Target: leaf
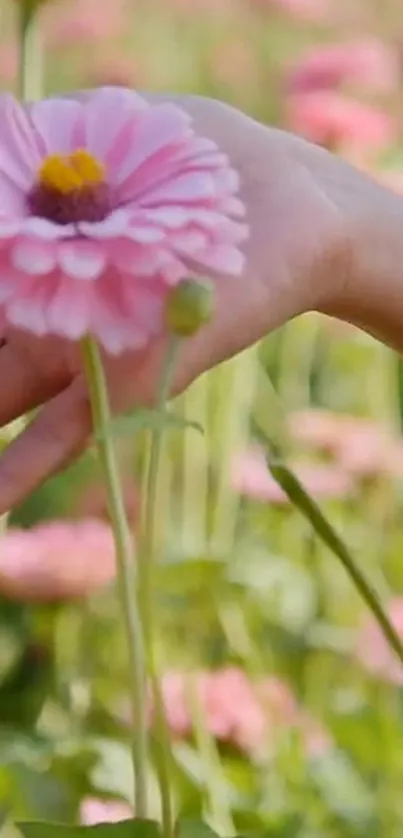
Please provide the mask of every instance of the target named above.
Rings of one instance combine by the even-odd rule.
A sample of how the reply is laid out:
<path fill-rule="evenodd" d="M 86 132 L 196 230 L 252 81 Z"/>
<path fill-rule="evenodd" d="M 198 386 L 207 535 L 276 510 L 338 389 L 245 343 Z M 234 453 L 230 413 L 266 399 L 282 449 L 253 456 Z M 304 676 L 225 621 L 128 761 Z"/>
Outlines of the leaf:
<path fill-rule="evenodd" d="M 351 822 L 358 823 L 368 822 L 374 816 L 374 800 L 368 788 L 343 752 L 334 750 L 312 759 L 309 770 L 311 777 L 321 794 L 329 809 L 340 817 Z"/>
<path fill-rule="evenodd" d="M 123 436 L 133 434 L 142 430 L 150 430 L 155 431 L 163 429 L 178 429 L 182 430 L 191 428 L 204 435 L 204 429 L 198 422 L 186 420 L 180 416 L 167 410 L 156 410 L 144 408 L 119 416 L 113 419 L 108 428 L 106 434 L 110 434 L 114 436 Z M 103 438 L 103 434 L 97 433 L 96 439 Z"/>
<path fill-rule="evenodd" d="M 217 834 L 213 831 L 209 825 L 201 821 L 194 819 L 181 819 L 176 826 L 176 834 L 177 838 L 217 838 Z"/>
<path fill-rule="evenodd" d="M 104 823 L 93 826 L 70 826 L 56 823 L 40 822 L 22 822 L 15 824 L 25 838 L 160 838 L 160 829 L 158 824 L 154 821 L 135 819 L 130 819 L 114 823 Z"/>

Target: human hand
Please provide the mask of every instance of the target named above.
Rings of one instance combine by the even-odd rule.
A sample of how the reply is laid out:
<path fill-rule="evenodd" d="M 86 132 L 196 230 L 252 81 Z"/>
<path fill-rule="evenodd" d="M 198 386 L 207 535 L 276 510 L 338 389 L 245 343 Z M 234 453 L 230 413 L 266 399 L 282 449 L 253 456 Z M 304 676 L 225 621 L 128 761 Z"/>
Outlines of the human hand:
<path fill-rule="evenodd" d="M 242 187 L 241 196 L 246 205 L 251 234 L 246 246 L 246 267 L 243 275 L 235 279 L 223 278 L 216 286 L 216 311 L 212 322 L 186 343 L 178 364 L 174 392 L 180 392 L 199 374 L 257 341 L 271 330 L 300 313 L 313 309 L 332 311 L 348 286 L 354 246 L 351 231 L 373 185 L 366 177 L 325 152 L 297 138 L 277 130 L 264 127 L 239 112 L 220 103 L 199 97 L 170 97 L 192 115 L 197 132 L 216 141 L 240 175 Z M 4 344 L 0 350 L 0 378 L 2 385 L 0 424 L 4 425 L 33 408 L 44 405 L 31 424 L 8 448 L 0 462 L 0 513 L 19 502 L 42 481 L 67 463 L 85 447 L 91 432 L 91 414 L 77 346 L 57 338 L 38 338 L 6 327 L 3 333 Z M 104 358 L 113 409 L 117 411 L 152 402 L 165 343 L 161 337 L 145 350 Z"/>

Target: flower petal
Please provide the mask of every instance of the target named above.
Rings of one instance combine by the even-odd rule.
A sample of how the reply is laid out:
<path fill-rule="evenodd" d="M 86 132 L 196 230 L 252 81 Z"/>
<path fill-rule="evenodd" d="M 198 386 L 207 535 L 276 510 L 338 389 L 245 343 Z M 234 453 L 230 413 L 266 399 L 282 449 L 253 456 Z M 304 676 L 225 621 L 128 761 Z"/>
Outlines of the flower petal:
<path fill-rule="evenodd" d="M 36 168 L 40 160 L 39 148 L 35 140 L 35 134 L 25 111 L 10 94 L 1 94 L 0 99 L 0 122 L 1 126 L 0 141 L 0 171 L 2 179 L 26 193 L 32 184 Z M 17 199 L 18 191 L 13 195 Z"/>
<path fill-rule="evenodd" d="M 149 207 L 161 205 L 165 206 L 171 203 L 195 203 L 213 198 L 218 195 L 214 178 L 208 173 L 191 172 L 177 177 L 161 187 L 149 191 L 139 202 L 140 206 Z"/>
<path fill-rule="evenodd" d="M 11 262 L 15 269 L 29 275 L 36 276 L 47 274 L 54 269 L 56 262 L 56 257 L 54 247 L 49 243 L 32 239 L 26 239 L 22 238 L 13 244 L 11 252 Z"/>
<path fill-rule="evenodd" d="M 31 119 L 43 142 L 46 154 L 67 154 L 79 146 L 83 145 L 84 135 L 82 130 L 84 109 L 85 105 L 81 102 L 69 98 L 62 99 L 52 98 L 36 102 L 30 108 Z"/>
<path fill-rule="evenodd" d="M 26 235 L 50 241 L 62 239 L 76 235 L 76 227 L 72 224 L 61 225 L 40 217 L 32 216 L 23 220 L 21 227 L 21 232 Z"/>
<path fill-rule="evenodd" d="M 57 254 L 59 265 L 63 273 L 74 279 L 81 280 L 94 280 L 99 276 L 105 267 L 106 261 L 106 254 L 98 242 L 94 242 L 82 240 L 74 240 L 61 243 L 58 247 Z"/>
<path fill-rule="evenodd" d="M 55 291 L 52 298 L 47 307 L 46 316 L 49 332 L 73 340 L 77 340 L 89 332 L 90 314 L 93 301 L 92 284 L 83 282 L 79 280 L 65 279 L 60 277 Z"/>
<path fill-rule="evenodd" d="M 131 151 L 116 172 L 116 183 L 124 185 L 125 180 L 131 178 L 134 182 L 136 170 L 148 159 L 163 149 L 192 135 L 189 125 L 191 121 L 189 115 L 173 104 L 162 104 L 151 108 L 143 114 L 136 127 Z"/>
<path fill-rule="evenodd" d="M 113 87 L 104 87 L 91 94 L 85 104 L 85 120 L 86 148 L 110 166 L 117 166 L 116 157 L 123 159 L 129 151 L 134 142 L 133 129 L 137 126 L 138 120 L 150 107 L 146 101 L 133 91 L 125 88 Z M 115 143 L 117 148 L 113 149 Z"/>

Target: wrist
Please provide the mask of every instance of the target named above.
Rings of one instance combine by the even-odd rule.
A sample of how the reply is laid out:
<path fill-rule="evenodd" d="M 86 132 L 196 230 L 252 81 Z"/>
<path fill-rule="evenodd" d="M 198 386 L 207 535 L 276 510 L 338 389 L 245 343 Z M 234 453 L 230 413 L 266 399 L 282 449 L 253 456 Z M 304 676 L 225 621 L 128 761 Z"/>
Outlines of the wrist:
<path fill-rule="evenodd" d="M 337 285 L 337 293 L 321 307 L 322 312 L 357 326 L 398 351 L 403 353 L 403 197 L 385 188 L 365 175 L 357 172 L 351 184 L 351 190 L 345 198 L 343 212 L 346 225 L 346 236 L 349 242 L 347 263 L 343 281 Z"/>

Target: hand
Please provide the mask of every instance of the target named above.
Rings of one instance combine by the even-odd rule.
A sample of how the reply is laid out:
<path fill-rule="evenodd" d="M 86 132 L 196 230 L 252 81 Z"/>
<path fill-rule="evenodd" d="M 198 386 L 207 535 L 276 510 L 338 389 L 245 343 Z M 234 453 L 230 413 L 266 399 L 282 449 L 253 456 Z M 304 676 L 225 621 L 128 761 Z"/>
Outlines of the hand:
<path fill-rule="evenodd" d="M 194 117 L 196 132 L 215 140 L 239 172 L 251 235 L 246 248 L 247 262 L 244 277 L 217 281 L 216 314 L 212 322 L 187 343 L 178 365 L 175 392 L 181 391 L 199 374 L 255 342 L 274 328 L 300 313 L 312 309 L 331 310 L 343 296 L 343 290 L 349 283 L 348 267 L 351 263 L 351 229 L 370 181 L 341 161 L 293 136 L 263 126 L 223 104 L 195 97 L 172 97 Z M 0 514 L 19 502 L 42 481 L 65 465 L 85 447 L 91 432 L 90 410 L 77 347 L 57 339 L 38 339 L 18 331 L 6 329 L 3 334 L 5 342 L 0 351 L 0 378 L 2 385 L 0 424 L 4 425 L 33 408 L 44 405 L 35 419 L 20 437 L 9 446 L 0 463 Z M 126 410 L 135 404 L 151 403 L 165 346 L 162 339 L 143 351 L 105 360 L 113 410 Z"/>

